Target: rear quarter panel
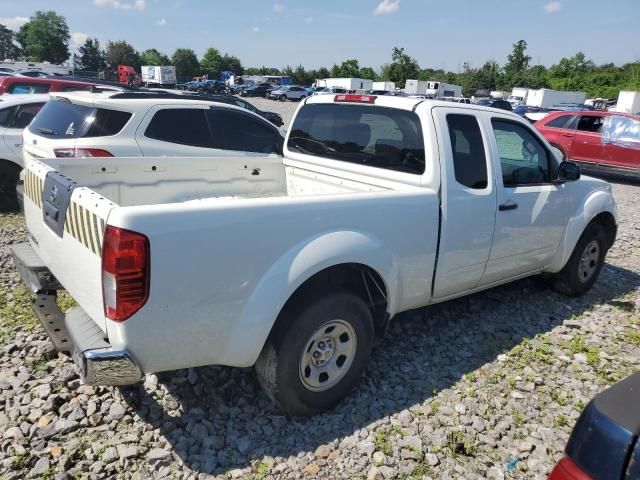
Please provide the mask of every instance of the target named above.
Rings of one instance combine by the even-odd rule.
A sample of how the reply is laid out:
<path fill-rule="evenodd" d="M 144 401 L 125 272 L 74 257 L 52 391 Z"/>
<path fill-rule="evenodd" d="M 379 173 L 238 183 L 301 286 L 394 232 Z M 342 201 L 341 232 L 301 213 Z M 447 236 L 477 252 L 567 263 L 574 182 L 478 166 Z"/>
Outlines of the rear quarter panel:
<path fill-rule="evenodd" d="M 381 275 L 388 290 L 390 315 L 428 303 L 438 232 L 438 201 L 435 191 L 416 191 L 285 198 L 201 201 L 197 204 L 115 208 L 109 218 L 109 224 L 144 233 L 149 238 L 151 253 L 151 288 L 148 302 L 137 314 L 122 324 L 106 322 L 110 341 L 114 346 L 126 346 L 147 372 L 211 364 L 249 366 L 254 363 L 282 307 L 293 292 L 309 277 L 332 265 L 355 262 L 370 266 Z"/>

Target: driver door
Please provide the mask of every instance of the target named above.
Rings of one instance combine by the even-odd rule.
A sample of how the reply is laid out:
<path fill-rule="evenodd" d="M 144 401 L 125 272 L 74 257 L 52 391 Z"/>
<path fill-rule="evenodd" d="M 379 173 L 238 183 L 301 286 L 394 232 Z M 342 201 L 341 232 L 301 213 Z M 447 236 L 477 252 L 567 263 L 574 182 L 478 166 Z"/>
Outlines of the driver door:
<path fill-rule="evenodd" d="M 569 204 L 564 193 L 564 185 L 552 182 L 557 173 L 557 162 L 546 146 L 532 130 L 523 124 L 504 117 L 492 116 L 489 127 L 494 132 L 491 139 L 497 185 L 498 207 L 496 214 L 494 238 L 486 269 L 480 284 L 486 285 L 540 271 L 550 260 L 559 246 L 567 220 Z"/>

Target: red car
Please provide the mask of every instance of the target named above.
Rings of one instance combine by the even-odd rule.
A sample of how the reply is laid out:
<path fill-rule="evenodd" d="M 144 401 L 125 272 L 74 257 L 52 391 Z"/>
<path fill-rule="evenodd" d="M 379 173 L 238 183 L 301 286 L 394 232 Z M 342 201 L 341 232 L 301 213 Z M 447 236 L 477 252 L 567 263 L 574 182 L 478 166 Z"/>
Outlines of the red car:
<path fill-rule="evenodd" d="M 75 91 L 89 88 L 95 84 L 90 82 L 51 78 L 45 78 L 21 76 L 6 76 L 0 77 L 0 94 L 18 94 L 47 93 L 57 91 Z"/>
<path fill-rule="evenodd" d="M 565 157 L 580 164 L 584 169 L 595 173 L 614 174 L 640 178 L 640 117 L 622 113 L 590 111 L 561 111 L 552 113 L 534 124 L 534 125 L 552 145 L 562 151 Z"/>

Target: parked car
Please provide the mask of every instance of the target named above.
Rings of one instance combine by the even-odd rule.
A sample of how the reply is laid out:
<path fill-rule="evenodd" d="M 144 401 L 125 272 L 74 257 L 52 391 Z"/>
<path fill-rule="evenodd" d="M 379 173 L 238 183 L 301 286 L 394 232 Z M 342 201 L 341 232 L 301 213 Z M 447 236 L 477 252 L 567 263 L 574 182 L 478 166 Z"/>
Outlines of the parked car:
<path fill-rule="evenodd" d="M 345 89 L 341 87 L 325 87 L 314 91 L 313 95 L 337 94 L 342 94 L 347 93 L 349 92 Z"/>
<path fill-rule="evenodd" d="M 276 100 L 284 101 L 291 100 L 302 100 L 308 96 L 308 92 L 304 87 L 294 86 L 282 86 L 270 92 L 269 98 Z"/>
<path fill-rule="evenodd" d="M 26 171 L 24 208 L 30 243 L 14 245 L 14 261 L 24 280 L 40 292 L 34 310 L 57 347 L 72 352 L 85 383 L 103 385 L 136 383 L 147 373 L 214 364 L 255 368 L 264 391 L 290 415 L 310 415 L 333 407 L 360 381 L 377 337 L 383 336 L 390 319 L 401 312 L 441 302 L 542 272 L 550 275 L 554 288 L 568 295 L 583 295 L 594 283 L 617 233 L 616 208 L 609 183 L 580 175 L 578 165 L 558 160 L 547 141 L 522 118 L 507 111 L 468 105 L 369 95 L 316 95 L 298 106 L 284 146 L 284 159 L 267 155 L 201 158 L 169 157 L 134 158 L 29 160 Z M 80 306 L 62 315 L 52 294 L 63 286 Z M 197 122 L 162 118 L 161 131 L 183 131 L 182 124 L 197 130 Z M 236 136 L 249 130 L 233 123 L 223 133 Z M 50 128 L 63 132 L 70 120 L 62 120 Z M 197 131 L 189 131 L 189 138 L 201 138 Z"/>
<path fill-rule="evenodd" d="M 241 96 L 250 97 L 263 97 L 267 98 L 270 93 L 275 87 L 268 85 L 254 85 L 243 89 L 240 93 Z"/>
<path fill-rule="evenodd" d="M 49 95 L 42 94 L 34 95 L 14 95 L 0 102 L 0 211 L 15 211 L 18 207 L 16 195 L 16 186 L 18 182 L 20 172 L 23 168 L 22 151 L 22 138 L 23 130 L 31 121 L 42 107 L 49 99 Z"/>
<path fill-rule="evenodd" d="M 576 423 L 565 449 L 565 455 L 557 464 L 549 476 L 549 480 L 636 480 L 640 478 L 640 404 L 640 371 L 615 384 L 611 387 L 595 396 L 585 408 Z"/>
<path fill-rule="evenodd" d="M 511 103 L 505 100 L 492 100 L 489 104 L 488 106 L 490 107 L 508 111 L 512 111 L 513 107 L 512 107 Z"/>
<path fill-rule="evenodd" d="M 49 73 L 43 71 L 37 70 L 24 70 L 18 72 L 18 75 L 23 76 L 38 78 L 47 78 L 51 76 Z"/>
<path fill-rule="evenodd" d="M 278 127 L 285 125 L 281 115 L 275 112 L 265 111 L 259 109 L 249 102 L 236 96 L 230 95 L 221 95 L 219 96 L 210 96 L 211 99 L 219 102 L 232 104 L 251 111 L 265 118 Z"/>
<path fill-rule="evenodd" d="M 548 141 L 562 152 L 565 157 L 580 164 L 585 170 L 595 173 L 628 176 L 636 178 L 640 177 L 640 117 L 628 114 L 598 111 L 559 111 L 548 115 L 533 125 L 545 136 Z M 610 134 L 603 137 L 603 128 Z M 606 125 L 612 126 L 607 130 Z"/>
<path fill-rule="evenodd" d="M 24 131 L 24 160 L 36 158 L 171 156 L 198 157 L 252 157 L 258 154 L 280 155 L 284 132 L 256 113 L 232 104 L 201 96 L 146 91 L 127 93 L 99 93 L 81 92 L 52 95 L 52 100 L 40 111 L 29 128 Z"/>
<path fill-rule="evenodd" d="M 84 81 L 75 81 L 50 77 L 46 78 L 35 78 L 16 75 L 0 77 L 0 95 L 5 94 L 24 94 L 45 93 L 61 91 L 61 92 L 83 90 L 89 89 L 97 84 L 92 82 Z"/>

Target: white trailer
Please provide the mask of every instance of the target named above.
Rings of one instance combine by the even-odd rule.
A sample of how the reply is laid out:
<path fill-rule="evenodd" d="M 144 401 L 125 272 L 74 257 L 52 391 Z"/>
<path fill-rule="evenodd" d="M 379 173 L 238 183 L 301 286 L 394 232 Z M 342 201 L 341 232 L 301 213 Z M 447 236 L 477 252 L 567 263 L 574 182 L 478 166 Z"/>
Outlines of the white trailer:
<path fill-rule="evenodd" d="M 622 113 L 640 114 L 640 91 L 621 91 L 618 97 L 618 100 L 614 111 Z"/>
<path fill-rule="evenodd" d="M 504 91 L 491 91 L 490 94 L 490 98 L 498 100 L 504 100 L 508 97 L 508 93 Z"/>
<path fill-rule="evenodd" d="M 387 91 L 391 92 L 395 91 L 395 83 L 390 81 L 381 81 L 377 82 L 373 82 L 372 86 L 372 90 L 376 90 Z"/>
<path fill-rule="evenodd" d="M 454 98 L 462 96 L 462 87 L 458 85 L 449 84 L 442 82 L 432 81 L 427 82 L 426 95 L 433 98 Z"/>
<path fill-rule="evenodd" d="M 175 66 L 141 66 L 142 82 L 148 86 L 169 86 L 177 84 Z"/>
<path fill-rule="evenodd" d="M 324 79 L 317 79 L 314 85 L 317 87 L 326 87 L 330 88 L 334 87 L 343 88 L 347 90 L 371 90 L 373 87 L 373 81 L 369 79 L 353 78 L 328 78 Z"/>
<path fill-rule="evenodd" d="M 527 100 L 530 91 L 528 88 L 514 87 L 511 94 L 507 97 L 507 101 L 513 105 L 513 106 L 522 104 L 526 104 Z"/>
<path fill-rule="evenodd" d="M 410 95 L 426 95 L 427 87 L 428 82 L 424 81 L 418 80 L 407 79 L 405 85 L 404 92 Z"/>
<path fill-rule="evenodd" d="M 584 104 L 586 97 L 586 92 L 560 91 L 545 89 L 540 89 L 538 90 L 530 90 L 526 100 L 526 105 L 543 108 L 549 108 L 566 104 L 575 104 L 580 105 Z"/>

